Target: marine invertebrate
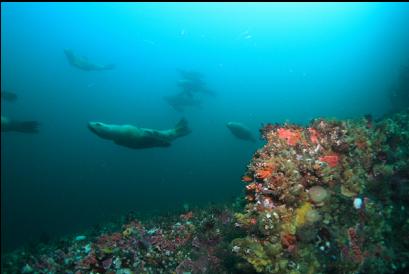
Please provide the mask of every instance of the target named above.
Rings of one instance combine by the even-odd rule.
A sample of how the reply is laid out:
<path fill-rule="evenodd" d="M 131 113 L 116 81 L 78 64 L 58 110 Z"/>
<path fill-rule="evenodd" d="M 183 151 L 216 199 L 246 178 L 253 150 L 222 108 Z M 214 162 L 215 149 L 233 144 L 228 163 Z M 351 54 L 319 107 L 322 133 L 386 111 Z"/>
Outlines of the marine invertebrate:
<path fill-rule="evenodd" d="M 353 205 L 355 209 L 361 209 L 361 208 L 363 205 L 363 200 L 360 198 L 358 197 L 353 200 Z"/>
<path fill-rule="evenodd" d="M 282 246 L 290 252 L 294 251 L 296 247 L 296 239 L 295 235 L 293 235 L 289 233 L 285 233 L 281 235 L 281 242 Z"/>
<path fill-rule="evenodd" d="M 268 162 L 261 165 L 260 168 L 255 171 L 255 177 L 258 179 L 265 179 L 271 176 L 275 169 L 276 168 L 274 164 L 270 162 Z"/>
<path fill-rule="evenodd" d="M 245 237 L 247 238 L 233 240 L 232 244 L 236 251 L 237 255 L 241 257 L 247 261 L 257 272 L 265 272 L 269 266 L 273 265 L 273 261 L 269 257 L 266 252 L 262 243 L 256 240 L 249 237 Z"/>
<path fill-rule="evenodd" d="M 297 226 L 301 226 L 305 224 L 306 220 L 306 215 L 307 217 L 308 212 L 312 210 L 312 207 L 310 203 L 306 202 L 300 207 L 296 210 L 296 213 L 295 222 Z"/>
<path fill-rule="evenodd" d="M 272 170 L 266 169 L 260 169 L 262 170 L 257 170 L 255 175 L 257 179 L 264 179 L 270 177 L 272 173 Z"/>
<path fill-rule="evenodd" d="M 315 186 L 311 188 L 310 188 L 308 193 L 310 198 L 313 203 L 317 205 L 321 205 L 329 196 L 329 195 L 328 191 L 324 188 L 320 186 Z"/>
<path fill-rule="evenodd" d="M 133 233 L 133 229 L 130 227 L 129 227 L 125 229 L 122 233 L 123 236 L 128 237 Z"/>
<path fill-rule="evenodd" d="M 318 210 L 314 209 L 308 210 L 305 216 L 306 221 L 311 224 L 319 221 L 323 218 L 322 217 Z"/>

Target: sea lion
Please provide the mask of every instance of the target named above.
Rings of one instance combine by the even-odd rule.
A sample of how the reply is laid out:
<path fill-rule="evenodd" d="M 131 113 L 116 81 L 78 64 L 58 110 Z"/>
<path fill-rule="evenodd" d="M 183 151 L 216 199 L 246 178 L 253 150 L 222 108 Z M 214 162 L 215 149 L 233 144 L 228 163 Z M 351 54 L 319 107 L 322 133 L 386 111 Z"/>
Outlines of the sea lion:
<path fill-rule="evenodd" d="M 199 80 L 204 77 L 203 76 L 200 72 L 189 70 L 178 69 L 178 71 L 182 77 L 182 78 L 192 80 Z"/>
<path fill-rule="evenodd" d="M 199 80 L 181 79 L 182 80 L 179 80 L 177 84 L 183 91 L 190 92 L 201 92 L 206 90 L 205 85 L 205 84 L 203 81 Z"/>
<path fill-rule="evenodd" d="M 182 77 L 182 79 L 178 81 L 177 85 L 181 88 L 183 92 L 191 94 L 194 93 L 202 93 L 210 95 L 214 95 L 214 91 L 207 88 L 206 83 L 202 80 L 203 76 L 201 73 L 194 71 L 185 70 L 179 69 L 179 72 Z"/>
<path fill-rule="evenodd" d="M 245 126 L 241 123 L 235 122 L 228 122 L 226 125 L 227 127 L 234 136 L 240 139 L 249 141 L 253 142 L 257 141 L 256 140 L 250 130 L 250 129 Z"/>
<path fill-rule="evenodd" d="M 64 49 L 64 52 L 70 64 L 75 67 L 82 70 L 87 71 L 93 71 L 110 70 L 115 68 L 115 65 L 113 64 L 102 65 L 93 63 L 89 61 L 87 57 L 77 55 L 70 49 Z"/>
<path fill-rule="evenodd" d="M 36 121 L 20 121 L 12 120 L 4 116 L 1 116 L 1 132 L 6 132 L 10 131 L 26 133 L 37 133 L 38 131 L 38 127 L 39 123 Z"/>
<path fill-rule="evenodd" d="M 119 145 L 134 149 L 139 149 L 155 147 L 169 147 L 174 139 L 184 136 L 191 132 L 185 119 L 181 119 L 174 128 L 171 129 L 161 130 L 137 127 L 132 125 L 115 125 L 98 122 L 89 122 L 88 127 L 91 131 L 101 138 L 111 140 L 118 145 Z"/>
<path fill-rule="evenodd" d="M 17 100 L 17 94 L 13 93 L 14 92 L 1 91 L 1 99 L 7 101 L 13 102 Z"/>
<path fill-rule="evenodd" d="M 184 93 L 188 93 L 192 96 L 193 93 L 201 93 L 211 95 L 215 95 L 214 91 L 207 88 L 206 84 L 201 80 L 182 79 L 177 82 L 177 84 L 181 89 Z"/>
<path fill-rule="evenodd" d="M 201 101 L 193 98 L 193 96 L 189 93 L 182 92 L 178 94 L 170 96 L 165 96 L 163 97 L 165 101 L 177 111 L 182 112 L 183 112 L 185 107 L 200 107 L 201 105 Z"/>

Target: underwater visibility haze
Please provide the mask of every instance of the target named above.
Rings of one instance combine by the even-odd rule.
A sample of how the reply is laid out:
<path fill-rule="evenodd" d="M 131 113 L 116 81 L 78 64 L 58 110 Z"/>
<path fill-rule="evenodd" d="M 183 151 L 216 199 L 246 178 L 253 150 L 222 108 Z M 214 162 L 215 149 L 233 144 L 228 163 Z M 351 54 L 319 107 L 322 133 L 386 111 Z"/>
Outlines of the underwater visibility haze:
<path fill-rule="evenodd" d="M 409 240 L 392 241 L 389 250 L 378 244 L 388 228 L 409 228 L 408 213 L 392 214 L 394 208 L 408 205 L 409 37 L 409 3 L 6 3 L 1 4 L 1 250 L 9 254 L 21 249 L 31 252 L 59 250 L 46 262 L 18 255 L 2 263 L 2 272 L 11 273 L 17 269 L 25 274 L 46 269 L 52 273 L 96 272 L 120 273 L 236 273 L 373 273 L 368 264 L 378 267 L 380 273 L 406 273 L 409 256 Z M 377 234 L 371 224 L 382 222 L 371 211 L 387 212 Z M 334 217 L 334 212 L 357 219 L 356 225 Z M 361 235 L 373 231 L 372 243 Z M 123 250 L 133 254 L 132 259 L 121 257 Z M 325 255 L 332 262 L 322 261 L 317 254 Z M 376 195 L 381 192 L 388 193 L 383 200 Z M 175 223 L 169 231 L 164 226 Z"/>

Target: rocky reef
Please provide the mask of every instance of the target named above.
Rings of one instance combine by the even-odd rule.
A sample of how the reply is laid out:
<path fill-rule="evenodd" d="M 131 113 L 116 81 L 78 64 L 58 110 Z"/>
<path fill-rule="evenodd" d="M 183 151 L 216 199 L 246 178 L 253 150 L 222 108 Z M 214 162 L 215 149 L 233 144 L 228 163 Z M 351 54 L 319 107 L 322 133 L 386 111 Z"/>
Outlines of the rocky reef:
<path fill-rule="evenodd" d="M 232 205 L 220 205 L 185 211 L 172 215 L 142 219 L 137 216 L 129 216 L 114 226 L 104 226 L 76 237 L 72 236 L 30 249 L 24 248 L 2 255 L 2 273 L 274 273 L 409 273 L 409 109 L 375 121 L 369 116 L 355 120 L 315 119 L 307 126 L 269 124 L 260 129 L 266 144 L 256 151 L 243 176 L 244 194 Z"/>
<path fill-rule="evenodd" d="M 238 225 L 247 231 L 246 236 L 232 241 L 232 249 L 243 261 L 237 264 L 238 270 L 251 268 L 260 273 L 397 273 L 398 269 L 408 269 L 409 255 L 409 238 L 407 233 L 409 222 L 407 209 L 409 198 L 409 112 L 405 111 L 375 122 L 369 116 L 356 120 L 340 121 L 336 120 L 316 119 L 307 128 L 294 125 L 266 125 L 260 130 L 267 144 L 256 152 L 242 180 L 246 183 L 246 205 L 244 211 L 235 214 Z"/>

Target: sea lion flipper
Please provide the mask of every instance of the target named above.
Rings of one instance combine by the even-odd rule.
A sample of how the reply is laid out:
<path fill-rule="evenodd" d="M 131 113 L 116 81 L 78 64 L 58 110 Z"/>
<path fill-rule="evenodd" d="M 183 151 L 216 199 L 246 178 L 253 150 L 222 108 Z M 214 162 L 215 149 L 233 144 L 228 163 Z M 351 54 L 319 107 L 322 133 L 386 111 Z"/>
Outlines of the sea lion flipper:
<path fill-rule="evenodd" d="M 176 137 L 179 137 L 187 135 L 192 132 L 191 131 L 189 127 L 188 128 L 188 123 L 186 119 L 185 118 L 181 118 L 177 124 L 176 123 L 175 129 Z"/>
<path fill-rule="evenodd" d="M 118 140 L 113 140 L 115 144 L 123 146 L 130 148 L 136 149 L 141 148 L 141 144 L 137 142 L 133 142 L 129 140 L 121 139 L 116 139 Z"/>
<path fill-rule="evenodd" d="M 162 145 L 163 146 L 170 146 L 172 138 L 159 132 L 160 131 L 149 129 L 145 129 L 145 135 L 144 140 L 145 138 L 146 142 L 150 142 L 152 141 L 157 142 L 159 141 Z"/>
<path fill-rule="evenodd" d="M 21 121 L 23 122 L 18 122 L 17 121 L 15 130 L 20 132 L 29 133 L 36 133 L 38 132 L 38 128 L 39 124 L 37 121 Z"/>
<path fill-rule="evenodd" d="M 12 92 L 5 91 L 1 91 L 1 98 L 3 102 L 3 100 L 13 102 L 17 100 L 17 94 L 16 94 Z"/>

